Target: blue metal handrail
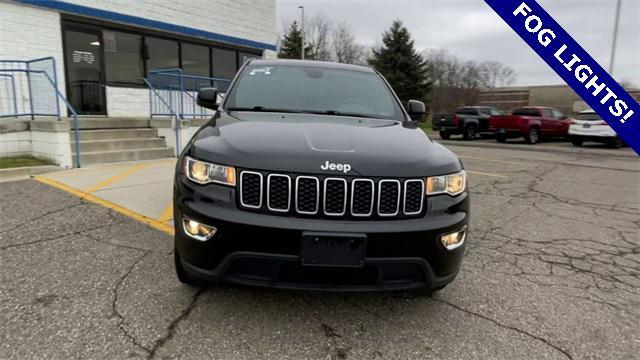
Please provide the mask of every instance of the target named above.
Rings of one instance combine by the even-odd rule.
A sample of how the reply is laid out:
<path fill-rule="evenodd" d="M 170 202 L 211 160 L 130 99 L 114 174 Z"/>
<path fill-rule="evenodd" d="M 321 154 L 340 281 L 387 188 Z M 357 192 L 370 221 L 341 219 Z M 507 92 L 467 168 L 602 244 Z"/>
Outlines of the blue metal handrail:
<path fill-rule="evenodd" d="M 11 82 L 13 105 L 14 110 L 13 115 L 14 117 L 18 117 L 17 92 L 16 94 L 15 78 L 13 75 L 7 74 L 0 74 L 0 77 L 4 77 L 9 78 Z"/>
<path fill-rule="evenodd" d="M 11 78 L 13 83 L 14 114 L 8 115 L 0 115 L 0 117 L 12 116 L 16 117 L 21 116 L 31 116 L 31 120 L 36 116 L 56 116 L 58 121 L 61 121 L 59 99 L 63 102 L 67 108 L 73 120 L 76 157 L 76 166 L 81 168 L 80 150 L 79 131 L 78 114 L 70 103 L 58 88 L 55 60 L 53 57 L 46 57 L 27 61 L 21 60 L 0 60 L 0 65 L 11 66 L 7 68 L 0 68 L 0 76 Z M 32 74 L 42 74 L 53 91 L 55 106 L 56 110 L 55 114 L 47 113 L 41 113 L 34 111 L 34 101 L 32 85 Z M 17 99 L 15 81 L 13 74 L 3 74 L 6 73 L 26 73 L 29 96 L 28 100 L 30 109 L 29 113 L 19 113 L 17 105 Z M 32 68 L 32 64 L 44 61 L 50 61 L 51 74 L 45 70 L 37 70 Z"/>
<path fill-rule="evenodd" d="M 210 115 L 206 109 L 197 105 L 197 100 L 195 94 L 200 88 L 211 86 L 218 87 L 223 93 L 227 90 L 230 80 L 226 79 L 194 75 L 185 75 L 182 69 L 176 68 L 162 69 L 150 71 L 147 78 L 148 82 L 154 87 L 156 91 L 155 96 L 150 90 L 150 116 L 170 116 L 172 112 L 167 110 L 169 107 L 182 118 L 204 118 Z M 166 101 L 159 102 L 156 101 L 162 97 Z M 163 105 L 168 108 L 166 110 L 158 105 Z"/>
<path fill-rule="evenodd" d="M 150 92 L 150 99 L 154 95 L 168 108 L 172 116 L 172 126 L 176 131 L 176 156 L 178 156 L 180 151 L 180 123 L 181 119 L 179 115 L 174 111 L 172 106 L 165 101 L 155 88 L 148 80 L 147 78 L 142 79 L 149 88 Z"/>
<path fill-rule="evenodd" d="M 35 83 L 32 75 L 36 73 L 40 74 L 44 73 L 49 77 L 48 81 L 53 83 L 53 88 L 58 90 L 57 70 L 55 58 L 50 56 L 29 60 L 0 60 L 0 72 L 9 73 L 14 73 L 13 75 L 2 74 L 3 77 L 9 77 L 14 76 L 11 83 L 11 90 L 13 95 L 13 113 L 9 114 L 0 114 L 0 117 L 9 117 L 30 116 L 32 120 L 37 116 L 54 116 L 61 120 L 59 99 L 55 94 L 39 96 L 34 96 L 35 87 L 39 84 Z M 17 90 L 18 85 L 23 83 L 19 81 L 15 81 L 15 73 L 23 73 L 27 76 L 25 82 L 27 87 L 26 91 L 28 94 L 27 98 L 29 107 L 29 111 L 18 111 Z M 55 111 L 40 111 L 41 109 L 35 109 L 36 100 L 41 101 L 48 96 L 55 104 Z"/>

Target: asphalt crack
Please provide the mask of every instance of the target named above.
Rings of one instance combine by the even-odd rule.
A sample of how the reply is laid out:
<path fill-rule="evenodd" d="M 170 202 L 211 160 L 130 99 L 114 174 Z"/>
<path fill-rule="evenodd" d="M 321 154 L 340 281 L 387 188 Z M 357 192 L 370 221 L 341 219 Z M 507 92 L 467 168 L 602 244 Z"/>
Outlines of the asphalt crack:
<path fill-rule="evenodd" d="M 205 292 L 205 288 L 199 288 L 192 298 L 188 306 L 182 311 L 178 317 L 171 321 L 169 325 L 166 329 L 166 334 L 157 340 L 154 345 L 149 351 L 147 359 L 149 360 L 155 358 L 157 351 L 161 349 L 167 342 L 173 338 L 176 329 L 179 324 L 188 318 L 192 311 L 196 308 L 197 302 L 200 296 Z"/>
<path fill-rule="evenodd" d="M 482 314 L 474 312 L 452 303 L 437 298 L 431 297 L 431 299 L 435 301 L 449 306 L 470 316 L 477 317 L 490 322 L 494 324 L 499 327 L 520 333 L 521 334 L 532 339 L 534 339 L 555 350 L 563 354 L 567 359 L 573 360 L 572 355 L 566 350 L 552 343 L 546 339 L 542 337 L 532 334 L 529 332 L 510 325 L 506 325 L 500 322 Z"/>
<path fill-rule="evenodd" d="M 50 215 L 53 215 L 66 210 L 67 210 L 87 204 L 83 201 L 78 202 L 80 203 L 73 204 L 60 208 L 53 210 L 48 211 L 42 214 L 32 218 L 27 219 L 27 220 L 17 224 L 10 228 L 0 231 L 0 235 L 11 232 L 12 231 L 18 229 L 18 228 L 42 219 Z"/>
<path fill-rule="evenodd" d="M 119 297 L 118 295 L 118 291 L 124 282 L 130 275 L 138 264 L 152 252 L 139 249 L 137 251 L 143 251 L 143 254 L 136 259 L 129 267 L 125 273 L 120 277 L 113 289 L 112 294 L 112 301 L 111 305 L 112 311 L 112 316 L 118 317 L 118 322 L 117 326 L 120 332 L 135 345 L 144 351 L 148 354 L 151 352 L 151 349 L 147 348 L 136 339 L 133 335 L 128 332 L 124 326 L 126 320 L 124 316 L 118 310 L 117 306 Z"/>
<path fill-rule="evenodd" d="M 106 224 L 98 226 L 93 228 L 85 229 L 73 232 L 65 233 L 54 237 L 41 239 L 28 242 L 12 244 L 3 246 L 0 246 L 0 250 L 3 250 L 15 248 L 31 245 L 58 240 L 67 237 L 77 235 L 81 235 L 85 236 L 85 232 L 93 231 L 101 229 L 107 227 L 114 225 L 110 223 L 111 224 Z"/>

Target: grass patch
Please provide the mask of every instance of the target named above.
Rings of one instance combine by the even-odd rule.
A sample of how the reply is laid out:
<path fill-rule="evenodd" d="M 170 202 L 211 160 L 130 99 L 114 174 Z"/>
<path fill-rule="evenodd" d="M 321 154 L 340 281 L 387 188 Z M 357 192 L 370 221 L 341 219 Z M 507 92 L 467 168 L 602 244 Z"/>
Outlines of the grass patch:
<path fill-rule="evenodd" d="M 46 165 L 50 165 L 50 163 L 46 161 L 31 157 L 25 156 L 21 156 L 19 157 L 12 157 L 0 158 L 0 169 L 14 168 L 21 167 L 35 166 Z"/>

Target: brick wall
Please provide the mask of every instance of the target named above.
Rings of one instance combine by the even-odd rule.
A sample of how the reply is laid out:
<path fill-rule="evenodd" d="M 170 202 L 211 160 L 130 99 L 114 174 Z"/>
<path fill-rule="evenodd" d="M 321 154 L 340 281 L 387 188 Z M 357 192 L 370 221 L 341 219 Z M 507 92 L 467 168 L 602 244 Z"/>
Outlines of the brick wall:
<path fill-rule="evenodd" d="M 64 92 L 63 50 L 60 23 L 60 14 L 56 12 L 0 0 L 0 60 L 29 60 L 44 57 L 53 56 L 56 60 L 59 87 Z M 18 80 L 16 85 L 19 110 L 29 108 L 28 99 L 28 91 L 24 74 L 15 74 Z M 0 113 L 6 114 L 12 107 L 9 83 L 4 78 L 0 83 Z M 61 110 L 65 105 L 60 102 Z"/>
<path fill-rule="evenodd" d="M 114 87 L 106 86 L 107 104 L 107 114 L 111 117 L 149 117 L 149 90 L 144 88 L 134 88 Z"/>

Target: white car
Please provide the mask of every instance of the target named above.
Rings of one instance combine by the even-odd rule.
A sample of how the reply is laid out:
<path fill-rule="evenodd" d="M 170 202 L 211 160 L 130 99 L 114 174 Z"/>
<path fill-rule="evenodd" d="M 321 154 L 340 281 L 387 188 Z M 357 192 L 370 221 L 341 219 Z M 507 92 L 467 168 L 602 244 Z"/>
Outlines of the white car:
<path fill-rule="evenodd" d="M 581 112 L 573 118 L 568 131 L 569 136 L 574 146 L 582 146 L 583 142 L 590 141 L 604 143 L 612 147 L 619 148 L 625 145 L 624 141 L 620 139 L 613 129 L 593 110 L 587 110 Z"/>

